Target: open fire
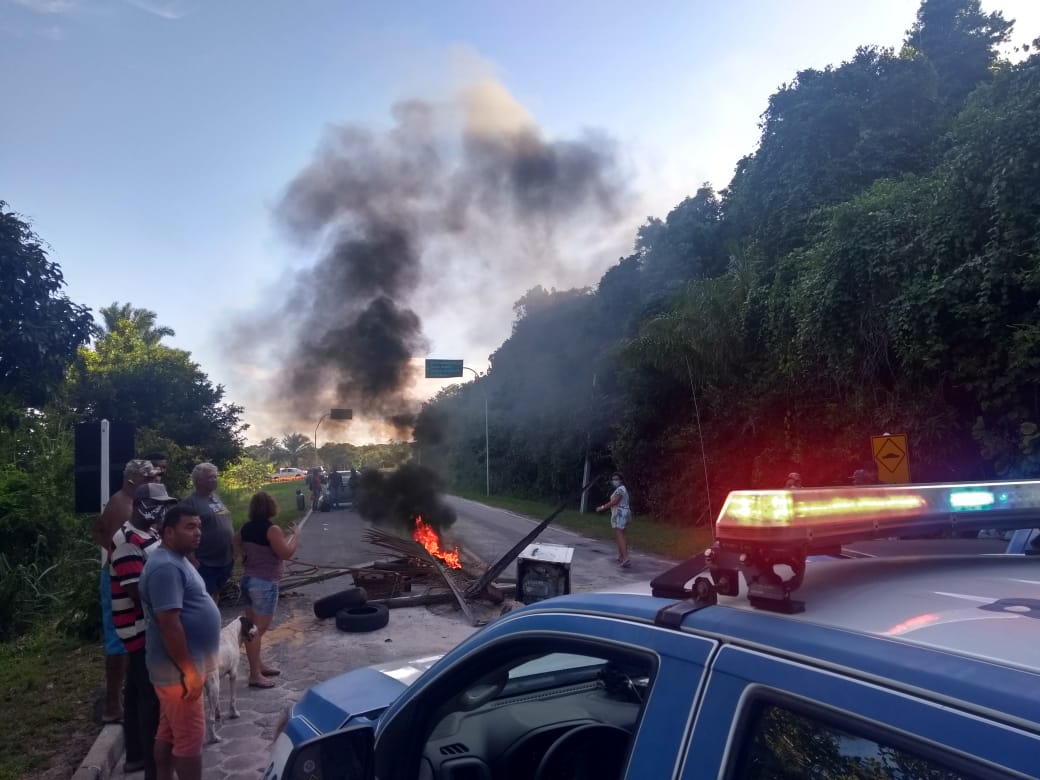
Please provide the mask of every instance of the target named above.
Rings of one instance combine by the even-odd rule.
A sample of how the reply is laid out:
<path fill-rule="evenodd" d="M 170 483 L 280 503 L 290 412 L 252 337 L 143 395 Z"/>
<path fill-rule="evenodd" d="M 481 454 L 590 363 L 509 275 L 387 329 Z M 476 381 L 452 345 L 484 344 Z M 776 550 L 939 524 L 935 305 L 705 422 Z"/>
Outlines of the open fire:
<path fill-rule="evenodd" d="M 430 525 L 424 522 L 420 515 L 416 520 L 412 538 L 421 544 L 430 553 L 451 568 L 461 569 L 462 565 L 460 559 L 459 548 L 455 547 L 454 551 L 448 551 L 441 548 L 440 539 L 436 530 Z"/>

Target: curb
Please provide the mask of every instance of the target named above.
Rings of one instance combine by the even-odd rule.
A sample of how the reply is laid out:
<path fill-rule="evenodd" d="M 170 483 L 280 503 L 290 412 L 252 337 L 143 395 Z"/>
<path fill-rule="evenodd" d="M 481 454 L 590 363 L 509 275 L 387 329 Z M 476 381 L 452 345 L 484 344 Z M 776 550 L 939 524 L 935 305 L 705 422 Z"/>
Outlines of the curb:
<path fill-rule="evenodd" d="M 124 747 L 124 741 L 123 728 L 121 724 L 109 724 L 103 726 L 99 734 L 88 753 L 72 776 L 72 780 L 107 780 L 113 775 L 115 767 L 123 753 Z"/>

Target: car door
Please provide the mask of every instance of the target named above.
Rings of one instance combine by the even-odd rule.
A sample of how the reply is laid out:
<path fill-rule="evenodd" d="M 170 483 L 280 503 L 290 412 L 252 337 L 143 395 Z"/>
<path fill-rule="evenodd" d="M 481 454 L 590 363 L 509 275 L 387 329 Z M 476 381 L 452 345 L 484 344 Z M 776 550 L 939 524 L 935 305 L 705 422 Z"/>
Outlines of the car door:
<path fill-rule="evenodd" d="M 874 778 L 924 777 L 945 780 L 982 777 L 1032 777 L 1039 766 L 1040 742 L 1038 735 L 888 686 L 883 679 L 871 681 L 757 650 L 728 645 L 721 649 L 711 667 L 680 776 L 685 780 L 722 777 L 761 780 L 810 776 L 817 778 L 869 777 Z"/>
<path fill-rule="evenodd" d="M 523 613 L 500 627 L 493 623 L 479 634 L 480 642 L 461 650 L 454 659 L 420 681 L 381 718 L 376 741 L 376 776 L 382 778 L 427 778 L 441 780 L 513 780 L 567 776 L 593 776 L 603 778 L 671 778 L 678 770 L 681 747 L 687 736 L 707 660 L 716 645 L 714 641 L 616 617 L 546 612 Z"/>

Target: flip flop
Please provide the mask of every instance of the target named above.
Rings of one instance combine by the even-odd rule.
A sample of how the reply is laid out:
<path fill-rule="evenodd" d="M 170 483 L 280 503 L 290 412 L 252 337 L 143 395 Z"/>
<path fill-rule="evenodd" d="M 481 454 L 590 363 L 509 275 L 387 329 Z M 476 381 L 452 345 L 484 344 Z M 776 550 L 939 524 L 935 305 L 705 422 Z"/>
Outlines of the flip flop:
<path fill-rule="evenodd" d="M 261 672 L 262 676 L 267 677 L 275 677 L 280 675 L 280 670 L 273 668 L 264 668 Z"/>
<path fill-rule="evenodd" d="M 266 689 L 275 688 L 275 683 L 264 680 L 265 681 L 251 681 L 248 683 L 248 687 L 253 688 Z"/>
<path fill-rule="evenodd" d="M 622 562 L 621 562 L 620 566 L 623 568 L 630 568 L 631 566 L 631 562 L 630 560 L 626 560 Z"/>

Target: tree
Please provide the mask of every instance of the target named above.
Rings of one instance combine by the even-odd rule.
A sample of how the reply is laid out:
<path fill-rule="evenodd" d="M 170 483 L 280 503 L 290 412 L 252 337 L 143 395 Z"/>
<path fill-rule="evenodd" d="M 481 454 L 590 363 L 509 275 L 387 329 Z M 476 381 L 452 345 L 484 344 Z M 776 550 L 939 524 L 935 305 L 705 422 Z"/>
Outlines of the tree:
<path fill-rule="evenodd" d="M 48 402 L 60 387 L 67 367 L 75 358 L 78 347 L 87 342 L 95 330 L 89 308 L 71 302 L 63 292 L 64 280 L 59 266 L 49 260 L 39 238 L 32 230 L 29 224 L 7 209 L 7 204 L 0 200 L 0 395 L 16 406 L 40 406 Z"/>
<path fill-rule="evenodd" d="M 120 322 L 127 322 L 138 332 L 145 344 L 150 345 L 156 345 L 166 336 L 175 336 L 175 330 L 165 326 L 157 326 L 157 314 L 150 310 L 131 307 L 129 303 L 121 305 L 117 302 L 113 302 L 110 306 L 100 308 L 98 313 L 102 316 L 105 333 L 115 333 Z"/>
<path fill-rule="evenodd" d="M 915 23 L 907 33 L 905 55 L 920 56 L 934 68 L 940 79 L 940 95 L 949 104 L 959 106 L 966 96 L 981 83 L 989 80 L 991 68 L 997 57 L 996 47 L 1009 39 L 1013 23 L 1005 20 L 1000 12 L 983 13 L 979 0 L 922 0 Z"/>
<path fill-rule="evenodd" d="M 286 452 L 290 462 L 293 467 L 298 467 L 302 455 L 309 450 L 313 449 L 312 439 L 305 434 L 297 432 L 283 434 L 281 441 L 281 447 Z"/>
<path fill-rule="evenodd" d="M 213 385 L 186 351 L 146 342 L 142 334 L 130 321 L 122 320 L 116 324 L 115 330 L 98 338 L 93 349 L 81 347 L 75 369 L 70 373 L 69 404 L 80 419 L 114 419 L 151 429 L 192 452 L 194 457 L 208 460 L 222 467 L 236 459 L 242 448 L 241 436 L 247 426 L 241 422 L 242 406 L 224 402 L 224 387 Z"/>
<path fill-rule="evenodd" d="M 259 444 L 253 445 L 249 445 L 245 448 L 245 452 L 253 459 L 267 463 L 276 464 L 285 459 L 286 453 L 275 437 L 269 437 L 262 440 Z"/>

